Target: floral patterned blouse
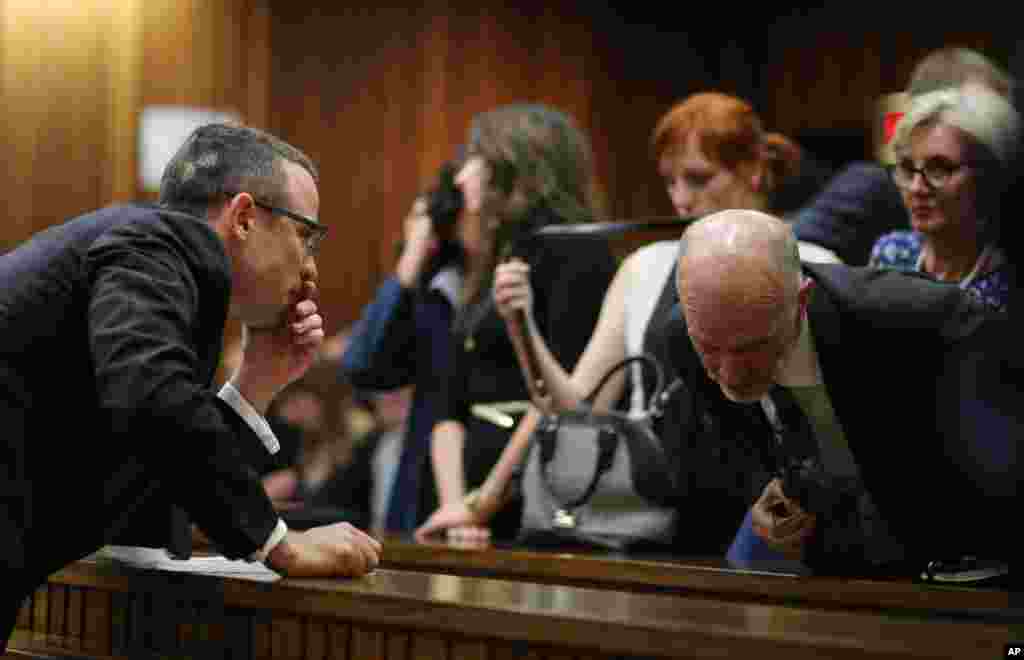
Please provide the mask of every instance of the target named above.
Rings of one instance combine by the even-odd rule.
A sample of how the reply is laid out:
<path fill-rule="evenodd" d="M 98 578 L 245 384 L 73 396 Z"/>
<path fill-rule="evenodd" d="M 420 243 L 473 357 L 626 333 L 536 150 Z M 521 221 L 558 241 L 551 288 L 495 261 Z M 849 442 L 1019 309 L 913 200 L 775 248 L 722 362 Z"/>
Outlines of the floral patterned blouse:
<path fill-rule="evenodd" d="M 1006 311 L 1010 290 L 1008 264 L 998 249 L 993 246 L 987 246 L 979 260 L 980 264 L 968 279 L 960 283 L 963 288 L 977 297 L 988 306 L 1001 311 Z M 923 244 L 921 235 L 913 231 L 894 231 L 880 237 L 873 246 L 869 262 L 870 266 L 910 271 L 921 271 L 921 255 Z"/>

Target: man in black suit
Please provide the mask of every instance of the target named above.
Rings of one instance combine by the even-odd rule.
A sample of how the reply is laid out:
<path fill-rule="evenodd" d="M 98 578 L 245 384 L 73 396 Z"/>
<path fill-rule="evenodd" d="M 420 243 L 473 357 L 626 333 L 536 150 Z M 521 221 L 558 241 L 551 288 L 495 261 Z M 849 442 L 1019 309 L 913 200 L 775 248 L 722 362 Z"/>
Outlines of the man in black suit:
<path fill-rule="evenodd" d="M 985 445 L 977 442 L 969 404 L 963 405 L 961 356 L 981 350 L 994 355 L 1002 345 L 981 346 L 978 337 L 995 337 L 1003 319 L 991 317 L 958 287 L 903 273 L 820 264 L 800 264 L 793 231 L 773 216 L 749 211 L 723 211 L 690 227 L 676 273 L 682 317 L 672 333 L 673 362 L 704 396 L 758 405 L 771 425 L 751 426 L 751 433 L 770 434 L 774 426 L 785 471 L 769 483 L 751 512 L 755 530 L 775 548 L 801 557 L 816 569 L 846 571 L 882 566 L 921 569 L 928 561 L 977 554 L 1003 559 L 1011 549 L 1003 539 L 1005 528 L 990 521 L 1012 513 L 1017 471 L 1012 435 L 1006 433 Z M 985 400 L 1005 402 L 1008 391 Z M 801 437 L 790 431 L 802 426 Z"/>
<path fill-rule="evenodd" d="M 286 529 L 260 486 L 257 466 L 279 447 L 262 414 L 276 393 L 307 371 L 324 336 L 315 301 L 315 251 L 326 230 L 316 219 L 319 205 L 316 169 L 306 155 L 279 139 L 255 129 L 215 124 L 196 129 L 165 169 L 158 207 L 128 206 L 105 208 L 43 231 L 0 260 L 0 417 L 4 424 L 0 452 L 0 638 L 5 646 L 21 602 L 50 572 L 111 542 L 167 547 L 173 507 L 180 507 L 228 557 L 258 560 L 284 575 L 361 575 L 377 565 L 380 547 L 377 541 L 344 522 L 299 533 Z M 227 317 L 241 319 L 248 331 L 241 367 L 219 393 L 210 389 Z"/>

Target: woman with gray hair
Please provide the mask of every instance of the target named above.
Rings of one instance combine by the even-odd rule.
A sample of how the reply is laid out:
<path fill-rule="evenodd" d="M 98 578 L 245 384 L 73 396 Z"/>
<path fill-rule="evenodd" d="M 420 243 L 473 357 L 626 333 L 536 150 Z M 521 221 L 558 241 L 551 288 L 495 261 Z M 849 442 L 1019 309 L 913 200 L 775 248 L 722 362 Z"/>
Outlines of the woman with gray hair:
<path fill-rule="evenodd" d="M 941 281 L 950 281 L 977 295 L 986 305 L 1005 310 L 1010 290 L 1009 265 L 997 245 L 1000 220 L 999 201 L 1010 176 L 1019 130 L 1019 116 L 1006 99 L 979 84 L 968 84 L 960 88 L 939 90 L 914 97 L 908 112 L 898 123 L 893 143 L 898 162 L 889 169 L 893 180 L 899 188 L 910 219 L 911 231 L 896 231 L 880 237 L 873 247 L 870 265 L 925 273 Z"/>

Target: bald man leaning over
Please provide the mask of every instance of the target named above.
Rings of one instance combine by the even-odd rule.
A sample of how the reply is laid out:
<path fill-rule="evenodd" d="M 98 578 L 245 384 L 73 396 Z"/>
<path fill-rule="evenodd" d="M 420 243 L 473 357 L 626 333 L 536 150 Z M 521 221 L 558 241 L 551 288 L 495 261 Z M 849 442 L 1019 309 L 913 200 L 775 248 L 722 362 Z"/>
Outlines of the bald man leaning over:
<path fill-rule="evenodd" d="M 860 571 L 870 566 L 918 570 L 929 561 L 992 550 L 978 516 L 965 509 L 978 487 L 945 456 L 938 384 L 947 376 L 944 355 L 989 318 L 958 288 L 911 275 L 831 264 L 801 264 L 792 230 L 777 218 L 755 211 L 729 210 L 709 216 L 689 228 L 676 275 L 682 313 L 679 326 L 672 332 L 673 359 L 695 388 L 708 395 L 759 406 L 770 424 L 751 428 L 751 433 L 776 433 L 764 441 L 780 443 L 783 468 L 751 510 L 756 531 L 773 546 L 823 571 Z M 804 422 L 791 424 L 793 409 Z M 959 531 L 951 534 L 954 519 Z"/>

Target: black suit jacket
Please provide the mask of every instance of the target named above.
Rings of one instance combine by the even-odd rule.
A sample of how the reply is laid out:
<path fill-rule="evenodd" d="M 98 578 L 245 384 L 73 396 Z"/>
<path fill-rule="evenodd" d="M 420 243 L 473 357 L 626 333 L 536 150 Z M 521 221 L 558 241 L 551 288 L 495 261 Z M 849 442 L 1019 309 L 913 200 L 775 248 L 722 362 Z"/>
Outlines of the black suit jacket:
<path fill-rule="evenodd" d="M 976 438 L 967 425 L 957 433 L 948 423 L 965 394 L 956 381 L 961 377 L 959 356 L 966 350 L 982 351 L 995 358 L 1006 345 L 993 343 L 982 349 L 979 339 L 1004 321 L 979 307 L 955 285 L 940 283 L 912 274 L 828 264 L 804 264 L 805 273 L 816 282 L 808 313 L 825 385 L 858 465 L 865 485 L 892 531 L 906 548 L 910 561 L 925 561 L 979 551 L 979 539 L 954 533 L 953 519 L 977 520 L 987 501 L 976 482 L 985 477 L 977 470 L 966 472 L 957 457 L 972 453 Z M 676 314 L 676 325 L 671 329 L 673 360 L 702 394 L 720 407 L 726 399 L 703 371 L 680 314 Z M 751 433 L 765 433 L 761 425 Z"/>
<path fill-rule="evenodd" d="M 858 266 L 867 264 L 873 244 L 881 235 L 897 229 L 906 229 L 910 224 L 898 190 L 883 168 L 874 163 L 858 162 L 847 166 L 834 176 L 822 190 L 793 215 L 794 230 L 798 239 L 823 246 L 831 250 L 846 264 Z"/>
<path fill-rule="evenodd" d="M 9 515 L 0 517 L 0 568 L 9 567 L 37 581 L 64 564 L 111 542 L 166 545 L 171 504 L 180 506 L 231 557 L 247 556 L 265 544 L 278 519 L 257 478 L 257 465 L 267 454 L 256 434 L 210 388 L 219 356 L 230 291 L 229 263 L 219 239 L 206 222 L 193 216 L 138 206 L 103 209 L 46 230 L 0 259 L 0 413 L 8 430 L 0 444 L 13 477 L 4 493 Z"/>

